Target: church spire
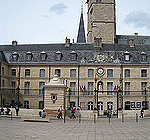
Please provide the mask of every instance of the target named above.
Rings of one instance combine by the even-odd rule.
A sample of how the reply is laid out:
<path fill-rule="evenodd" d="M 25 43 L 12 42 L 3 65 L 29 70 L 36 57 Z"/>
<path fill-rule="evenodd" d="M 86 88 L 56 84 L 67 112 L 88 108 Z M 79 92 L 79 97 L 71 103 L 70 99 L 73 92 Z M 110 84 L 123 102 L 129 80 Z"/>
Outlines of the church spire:
<path fill-rule="evenodd" d="M 82 2 L 81 9 L 81 13 L 79 26 L 77 39 L 77 43 L 86 43 L 85 32 L 84 26 L 83 13 L 83 4 Z"/>

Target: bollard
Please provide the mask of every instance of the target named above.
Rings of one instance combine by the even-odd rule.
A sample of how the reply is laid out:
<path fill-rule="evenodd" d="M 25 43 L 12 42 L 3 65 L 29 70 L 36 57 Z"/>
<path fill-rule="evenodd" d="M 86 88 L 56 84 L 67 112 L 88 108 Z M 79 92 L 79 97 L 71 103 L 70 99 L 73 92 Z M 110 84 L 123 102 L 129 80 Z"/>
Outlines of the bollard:
<path fill-rule="evenodd" d="M 138 114 L 136 114 L 136 122 L 138 122 Z"/>
<path fill-rule="evenodd" d="M 110 116 L 109 118 L 109 124 L 110 122 Z"/>
<path fill-rule="evenodd" d="M 79 114 L 79 123 L 81 123 L 81 114 Z"/>
<path fill-rule="evenodd" d="M 64 111 L 64 124 L 66 120 L 66 108 Z"/>
<path fill-rule="evenodd" d="M 11 122 L 12 120 L 12 110 L 11 112 Z"/>
<path fill-rule="evenodd" d="M 122 122 L 124 122 L 124 114 L 122 114 Z"/>
<path fill-rule="evenodd" d="M 94 114 L 94 123 L 96 123 L 96 114 Z"/>

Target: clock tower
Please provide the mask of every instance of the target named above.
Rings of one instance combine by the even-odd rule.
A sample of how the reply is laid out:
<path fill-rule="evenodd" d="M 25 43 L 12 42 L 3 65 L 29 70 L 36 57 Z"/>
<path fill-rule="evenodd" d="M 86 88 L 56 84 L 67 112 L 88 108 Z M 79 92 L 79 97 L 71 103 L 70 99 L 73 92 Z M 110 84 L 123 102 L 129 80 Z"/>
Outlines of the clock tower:
<path fill-rule="evenodd" d="M 102 38 L 102 43 L 114 43 L 115 38 L 116 34 L 116 24 L 115 7 L 115 0 L 87 0 L 88 6 L 88 26 L 87 41 L 90 42 L 94 42 L 94 38 Z"/>

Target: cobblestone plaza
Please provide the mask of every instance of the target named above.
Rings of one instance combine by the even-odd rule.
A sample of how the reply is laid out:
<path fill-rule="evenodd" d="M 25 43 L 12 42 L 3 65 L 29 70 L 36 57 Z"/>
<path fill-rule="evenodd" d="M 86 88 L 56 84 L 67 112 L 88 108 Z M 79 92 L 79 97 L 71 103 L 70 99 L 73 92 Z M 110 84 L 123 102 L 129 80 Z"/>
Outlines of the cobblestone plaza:
<path fill-rule="evenodd" d="M 71 120 L 67 119 L 65 124 L 63 120 L 53 120 L 52 119 L 50 123 L 34 122 L 23 122 L 19 119 L 13 118 L 12 121 L 8 118 L 0 118 L 0 139 L 3 140 L 71 140 L 69 139 L 76 140 L 149 140 L 150 138 L 150 119 L 140 119 L 137 123 L 134 118 L 126 118 L 124 123 L 122 123 L 120 119 L 114 118 L 111 119 L 111 123 L 110 124 L 107 118 L 98 118 L 94 124 L 92 119 L 82 119 L 81 123 L 79 123 L 77 119 L 75 120 Z"/>

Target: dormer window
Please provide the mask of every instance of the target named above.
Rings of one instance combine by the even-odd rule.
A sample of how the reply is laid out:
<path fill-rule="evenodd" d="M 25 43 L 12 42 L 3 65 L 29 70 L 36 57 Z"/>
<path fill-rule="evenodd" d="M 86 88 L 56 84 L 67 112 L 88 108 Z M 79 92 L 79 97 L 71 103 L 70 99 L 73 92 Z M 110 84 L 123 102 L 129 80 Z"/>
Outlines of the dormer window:
<path fill-rule="evenodd" d="M 130 54 L 127 50 L 124 54 L 125 60 L 126 61 L 130 61 Z"/>
<path fill-rule="evenodd" d="M 32 53 L 31 52 L 27 52 L 26 56 L 26 60 L 29 61 L 33 60 L 32 59 Z"/>
<path fill-rule="evenodd" d="M 46 52 L 42 51 L 40 54 L 40 60 L 45 61 L 47 56 Z"/>
<path fill-rule="evenodd" d="M 140 57 L 141 55 L 141 62 L 146 62 L 147 60 L 147 56 L 145 52 L 141 52 Z"/>
<path fill-rule="evenodd" d="M 12 55 L 12 61 L 17 61 L 19 56 L 17 52 L 14 52 Z"/>
<path fill-rule="evenodd" d="M 55 54 L 55 60 L 57 61 L 61 61 L 62 55 L 63 54 L 59 51 L 58 50 Z"/>
<path fill-rule="evenodd" d="M 71 61 L 76 61 L 77 57 L 77 53 L 74 51 L 73 51 L 69 54 L 71 54 Z"/>

